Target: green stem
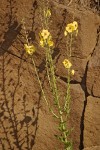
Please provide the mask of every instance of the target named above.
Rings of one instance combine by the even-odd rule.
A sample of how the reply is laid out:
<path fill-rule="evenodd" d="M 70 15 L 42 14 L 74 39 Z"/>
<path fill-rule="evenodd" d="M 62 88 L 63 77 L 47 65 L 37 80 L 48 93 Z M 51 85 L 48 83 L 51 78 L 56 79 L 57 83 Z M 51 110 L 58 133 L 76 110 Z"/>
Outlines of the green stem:
<path fill-rule="evenodd" d="M 66 112 L 66 109 L 68 114 L 70 110 L 70 67 L 68 70 L 67 83 L 67 91 L 65 97 L 65 102 L 64 109 Z M 72 38 L 73 34 L 71 32 L 71 35 L 69 45 L 69 53 L 68 58 L 72 57 L 71 56 L 72 50 Z"/>
<path fill-rule="evenodd" d="M 69 57 L 71 57 L 72 47 L 72 34 L 73 36 L 72 32 L 71 35 L 69 47 Z"/>
<path fill-rule="evenodd" d="M 62 131 L 63 135 L 62 136 L 64 140 L 64 143 L 66 149 L 66 144 L 68 141 L 66 131 L 66 126 L 64 122 L 62 114 L 60 116 L 60 124 L 62 124 Z"/>
<path fill-rule="evenodd" d="M 48 51 L 48 58 L 47 58 L 49 62 L 50 68 L 50 72 L 52 79 L 51 78 L 52 82 L 52 85 L 53 93 L 55 100 L 55 101 L 57 104 L 59 109 L 60 109 L 59 98 L 58 91 L 56 83 L 56 79 L 54 70 L 54 66 L 51 54 L 51 50 L 49 46 Z"/>
<path fill-rule="evenodd" d="M 50 107 L 49 109 L 50 111 L 53 115 L 55 117 L 58 119 L 59 119 L 59 115 L 58 117 Z"/>
<path fill-rule="evenodd" d="M 66 109 L 68 113 L 69 112 L 70 106 L 70 69 L 68 69 L 68 74 L 67 85 L 67 89 L 66 93 L 65 100 L 64 110 L 66 111 Z"/>
<path fill-rule="evenodd" d="M 52 92 L 52 87 L 51 80 L 50 75 L 51 77 L 49 69 L 48 57 L 48 53 L 46 49 L 46 67 L 47 75 L 49 83 L 51 90 Z"/>

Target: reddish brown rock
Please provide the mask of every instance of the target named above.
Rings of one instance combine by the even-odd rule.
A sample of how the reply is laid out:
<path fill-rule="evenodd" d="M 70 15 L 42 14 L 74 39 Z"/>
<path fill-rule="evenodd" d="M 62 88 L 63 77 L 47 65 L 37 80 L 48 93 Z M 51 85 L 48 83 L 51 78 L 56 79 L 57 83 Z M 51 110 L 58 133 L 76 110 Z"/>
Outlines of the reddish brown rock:
<path fill-rule="evenodd" d="M 95 16 L 95 14 L 89 11 L 86 12 L 81 14 L 81 20 L 80 18 L 81 23 L 80 21 L 81 26 L 81 30 L 79 31 L 80 33 L 81 42 L 80 45 L 80 49 L 82 52 L 83 59 L 84 57 L 88 58 L 88 57 L 93 51 L 95 47 L 97 40 L 96 42 L 97 34 L 97 29 L 100 23 L 100 18 L 97 17 L 99 16 Z"/>
<path fill-rule="evenodd" d="M 83 150 L 100 150 L 100 146 L 91 146 L 93 147 L 84 148 Z"/>
<path fill-rule="evenodd" d="M 100 37 L 98 37 L 97 42 L 97 44 L 94 50 L 94 52 L 92 56 L 89 61 L 87 73 L 87 81 L 86 79 L 87 83 L 87 87 L 88 93 L 94 95 L 92 96 L 100 97 L 100 81 L 99 83 L 100 77 Z"/>
<path fill-rule="evenodd" d="M 85 97 L 84 92 L 79 84 L 75 85 L 72 85 L 71 89 L 72 93 L 71 92 L 72 96 L 71 104 L 72 102 L 71 107 L 71 113 L 70 120 L 70 124 L 73 129 L 72 133 L 71 136 L 72 134 L 73 144 L 73 148 L 74 150 L 78 150 L 80 146 L 81 141 L 79 140 L 81 140 L 80 137 L 82 131 L 81 130 L 82 116 L 84 104 Z"/>
<path fill-rule="evenodd" d="M 97 133 L 100 133 L 100 98 L 94 98 L 96 97 L 89 96 L 87 99 L 87 103 L 85 112 L 84 127 L 84 148 L 89 147 L 95 146 L 99 146 L 100 144 L 100 134 Z"/>

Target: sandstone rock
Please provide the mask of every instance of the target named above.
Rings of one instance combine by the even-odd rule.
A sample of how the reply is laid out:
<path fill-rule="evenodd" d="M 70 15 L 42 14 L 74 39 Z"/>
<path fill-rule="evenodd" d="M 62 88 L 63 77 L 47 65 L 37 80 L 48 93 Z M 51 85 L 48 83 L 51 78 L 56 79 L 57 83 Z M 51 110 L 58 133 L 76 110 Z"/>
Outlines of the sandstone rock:
<path fill-rule="evenodd" d="M 93 147 L 84 148 L 83 150 L 100 150 L 100 146 L 91 146 Z"/>
<path fill-rule="evenodd" d="M 94 52 L 92 56 L 89 61 L 87 73 L 87 87 L 88 93 L 94 95 L 92 96 L 100 97 L 100 81 L 99 83 L 100 77 L 100 36 L 97 43 L 97 44 L 94 50 Z"/>
<path fill-rule="evenodd" d="M 40 103 L 37 101 L 39 98 L 39 93 L 38 95 L 39 90 L 39 86 L 38 86 L 36 78 L 34 78 L 34 71 L 32 66 L 24 62 L 23 60 L 13 56 L 14 55 L 7 54 L 2 55 L 4 56 L 0 56 L 0 105 L 0 137 L 1 141 L 0 145 L 1 147 L 3 143 L 5 148 L 6 149 L 10 149 L 8 148 L 14 147 L 14 149 L 18 150 L 22 143 L 23 150 L 27 148 L 24 148 L 29 146 L 25 142 L 28 137 L 31 144 L 32 148 L 34 144 L 34 136 L 36 128 L 37 120 L 38 115 L 37 114 L 39 107 Z M 6 135 L 7 132 L 7 137 Z M 15 142 L 18 141 L 17 143 Z M 10 145 L 11 143 L 11 147 L 10 146 Z"/>
<path fill-rule="evenodd" d="M 92 13 L 88 11 L 84 13 L 83 13 L 80 20 L 81 26 L 80 34 L 81 38 L 81 41 L 80 48 L 82 52 L 82 56 L 84 57 L 88 57 L 93 51 L 95 47 L 96 43 L 97 33 L 97 29 L 98 28 L 99 24 L 100 21 L 98 19 L 96 20 L 94 13 Z M 97 28 L 96 29 L 96 24 L 97 26 Z"/>
<path fill-rule="evenodd" d="M 82 121 L 81 116 L 82 118 L 83 109 L 84 105 L 85 97 L 84 93 L 80 85 L 78 84 L 76 85 L 72 85 L 71 89 L 72 93 L 70 94 L 72 94 L 72 98 L 71 103 L 72 103 L 71 105 L 71 109 L 70 124 L 72 128 L 73 126 L 73 130 L 71 136 L 72 134 L 73 143 L 73 147 L 74 145 L 73 149 L 75 150 L 78 150 L 80 146 L 81 140 L 80 142 L 81 138 L 80 139 L 81 131 L 81 125 Z"/>
<path fill-rule="evenodd" d="M 100 98 L 97 98 L 90 96 L 87 98 L 87 103 L 85 112 L 84 127 L 84 148 L 95 146 L 99 146 L 100 144 L 100 134 L 97 133 L 100 133 Z"/>

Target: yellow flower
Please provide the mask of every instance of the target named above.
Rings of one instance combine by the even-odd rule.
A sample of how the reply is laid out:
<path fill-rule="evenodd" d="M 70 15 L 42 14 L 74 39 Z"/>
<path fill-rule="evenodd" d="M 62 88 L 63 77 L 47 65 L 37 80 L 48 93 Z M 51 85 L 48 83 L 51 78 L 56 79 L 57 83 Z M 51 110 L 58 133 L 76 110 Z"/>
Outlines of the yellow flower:
<path fill-rule="evenodd" d="M 30 55 L 32 55 L 36 50 L 35 46 L 33 45 L 24 44 L 24 48 L 27 54 L 28 53 Z"/>
<path fill-rule="evenodd" d="M 71 68 L 72 64 L 71 63 L 68 59 L 65 59 L 63 62 L 64 67 L 68 69 Z"/>
<path fill-rule="evenodd" d="M 78 24 L 75 20 L 73 23 L 74 27 L 75 32 L 78 28 Z"/>
<path fill-rule="evenodd" d="M 71 33 L 75 31 L 76 31 L 76 35 L 77 37 L 78 29 L 78 24 L 75 20 L 73 23 L 67 24 L 66 28 L 65 29 L 64 35 L 67 36 L 67 33 Z"/>
<path fill-rule="evenodd" d="M 64 35 L 67 36 L 67 31 L 64 31 Z"/>
<path fill-rule="evenodd" d="M 48 39 L 48 38 L 50 34 L 51 33 L 47 30 L 43 29 L 41 33 L 41 37 L 42 36 L 44 40 Z"/>
<path fill-rule="evenodd" d="M 44 28 L 40 34 L 40 45 L 43 47 L 47 47 L 45 46 L 52 47 L 54 46 L 53 40 L 52 42 L 52 37 L 49 31 L 48 30 L 44 30 Z"/>
<path fill-rule="evenodd" d="M 72 76 L 73 74 L 74 76 L 75 72 L 72 68 L 71 73 Z"/>
<path fill-rule="evenodd" d="M 45 17 L 48 17 L 48 19 L 51 15 L 51 11 L 52 10 L 48 9 L 45 11 L 44 12 Z"/>
<path fill-rule="evenodd" d="M 42 38 L 40 41 L 40 46 L 44 47 L 44 42 Z"/>
<path fill-rule="evenodd" d="M 72 33 L 75 29 L 74 25 L 72 24 L 74 23 L 71 23 L 66 26 L 66 30 L 68 33 Z"/>
<path fill-rule="evenodd" d="M 48 42 L 48 46 L 51 47 L 53 47 L 54 44 L 52 40 L 49 40 Z"/>

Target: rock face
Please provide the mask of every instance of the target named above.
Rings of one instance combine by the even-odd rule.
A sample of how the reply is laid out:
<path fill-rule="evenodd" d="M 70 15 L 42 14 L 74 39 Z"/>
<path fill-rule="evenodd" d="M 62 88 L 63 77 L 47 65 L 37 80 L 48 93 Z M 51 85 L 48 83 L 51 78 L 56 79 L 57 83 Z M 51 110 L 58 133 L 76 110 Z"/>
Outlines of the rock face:
<path fill-rule="evenodd" d="M 84 127 L 84 147 L 86 147 L 99 146 L 100 142 L 100 134 L 98 134 L 100 131 L 100 113 L 99 109 L 100 103 L 100 98 L 95 98 L 91 96 L 90 95 L 87 99 L 86 111 L 85 112 Z"/>
<path fill-rule="evenodd" d="M 95 47 L 94 52 L 91 58 L 90 59 L 88 67 L 87 78 L 87 89 L 89 94 L 94 96 L 96 97 L 100 97 L 100 91 L 99 93 L 100 85 L 100 81 L 99 83 L 100 75 L 100 36 L 98 35 L 97 39 L 97 43 Z"/>
<path fill-rule="evenodd" d="M 93 146 L 91 147 L 83 149 L 85 150 L 99 150 L 100 148 L 100 146 Z"/>
<path fill-rule="evenodd" d="M 29 38 L 31 38 L 32 42 L 36 46 L 37 50 L 33 57 L 36 63 L 37 68 L 45 89 L 46 94 L 53 105 L 51 93 L 50 94 L 49 90 L 45 74 L 46 73 L 45 66 L 45 57 L 44 50 L 38 45 L 39 41 L 39 33 L 41 29 L 41 25 L 39 9 L 41 2 L 40 0 L 33 0 L 33 2 L 28 0 L 10 1 L 1 0 L 0 5 L 0 150 L 55 150 L 55 148 L 58 150 L 63 150 L 63 145 L 53 136 L 58 133 L 57 126 L 57 121 L 53 118 L 46 105 L 42 98 L 41 92 L 30 57 L 25 53 L 23 45 L 26 41 L 22 26 L 22 19 L 24 18 L 27 30 L 29 34 Z M 73 150 L 99 150 L 100 148 L 100 86 L 100 34 L 100 19 L 99 15 L 91 10 L 87 10 L 82 7 L 83 1 L 82 3 L 77 0 L 75 5 L 74 1 L 67 7 L 67 1 L 63 1 L 61 2 L 57 0 L 53 1 L 49 0 L 50 9 L 52 10 L 52 22 L 50 22 L 50 31 L 53 37 L 55 45 L 53 56 L 54 61 L 56 66 L 56 74 L 61 96 L 61 101 L 64 96 L 66 84 L 66 71 L 63 66 L 62 62 L 66 57 L 66 41 L 63 34 L 65 29 L 66 23 L 69 23 L 73 21 L 73 15 L 79 26 L 79 32 L 77 37 L 73 40 L 72 51 L 72 57 L 71 59 L 75 73 L 71 80 L 71 111 L 70 118 L 68 124 L 73 130 L 71 134 L 71 138 L 73 142 Z M 92 6 L 92 1 L 90 3 Z"/>

